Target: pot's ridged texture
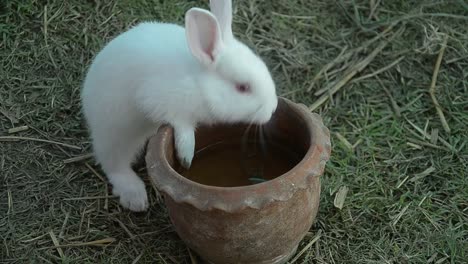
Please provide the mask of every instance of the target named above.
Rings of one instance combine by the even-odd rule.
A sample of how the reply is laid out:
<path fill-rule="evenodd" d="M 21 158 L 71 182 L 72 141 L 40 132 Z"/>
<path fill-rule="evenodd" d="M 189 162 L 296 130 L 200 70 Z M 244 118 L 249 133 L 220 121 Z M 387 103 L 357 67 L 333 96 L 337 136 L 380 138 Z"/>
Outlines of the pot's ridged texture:
<path fill-rule="evenodd" d="M 173 144 L 173 133 L 171 128 L 163 126 L 149 142 L 146 160 L 149 174 L 154 185 L 164 196 L 171 220 L 177 232 L 183 241 L 203 258 L 211 263 L 222 264 L 238 263 L 255 264 L 266 263 L 270 264 L 286 262 L 295 251 L 299 243 L 312 225 L 318 211 L 320 192 L 320 177 L 331 152 L 329 132 L 323 125 L 321 118 L 315 114 L 310 114 L 308 108 L 280 98 L 278 109 L 272 120 L 265 128 L 272 135 L 305 155 L 301 162 L 287 173 L 271 181 L 249 186 L 225 188 L 201 185 L 191 181 L 178 174 L 171 166 L 175 163 Z M 243 130 L 240 125 L 236 126 L 202 129 L 197 135 L 197 149 L 227 138 L 240 137 Z"/>
<path fill-rule="evenodd" d="M 317 213 L 320 189 L 319 177 L 315 177 L 310 188 L 298 190 L 289 200 L 282 202 L 272 202 L 260 209 L 247 208 L 234 213 L 229 213 L 218 210 L 202 211 L 186 203 L 180 204 L 172 200 L 169 196 L 165 196 L 167 205 L 170 210 L 170 216 L 177 232 L 188 245 L 200 255 L 214 263 L 260 263 L 271 264 L 275 258 L 289 257 L 310 227 Z"/>

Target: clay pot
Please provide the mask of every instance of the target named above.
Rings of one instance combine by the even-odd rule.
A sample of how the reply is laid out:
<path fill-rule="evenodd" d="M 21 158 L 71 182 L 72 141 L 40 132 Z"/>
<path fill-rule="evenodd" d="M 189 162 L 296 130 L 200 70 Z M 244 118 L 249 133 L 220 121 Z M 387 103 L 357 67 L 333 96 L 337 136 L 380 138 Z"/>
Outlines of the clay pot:
<path fill-rule="evenodd" d="M 319 115 L 311 113 L 305 106 L 296 104 L 280 97 L 277 110 L 269 123 L 265 125 L 265 129 L 275 140 L 303 155 L 303 159 L 290 171 L 272 180 L 257 184 L 239 187 L 219 187 L 203 185 L 192 181 L 180 175 L 175 169 L 178 165 L 175 157 L 173 140 L 173 129 L 167 126 L 161 127 L 156 135 L 149 140 L 146 161 L 149 175 L 154 186 L 163 196 L 173 225 L 180 238 L 193 250 L 209 263 L 223 264 L 238 263 L 254 264 L 261 263 L 269 264 L 284 263 L 296 252 L 298 245 L 310 228 L 318 212 L 320 192 L 320 177 L 330 156 L 331 149 L 328 129 L 324 126 Z M 243 124 L 199 128 L 196 135 L 196 150 L 227 139 L 241 138 L 245 128 Z"/>

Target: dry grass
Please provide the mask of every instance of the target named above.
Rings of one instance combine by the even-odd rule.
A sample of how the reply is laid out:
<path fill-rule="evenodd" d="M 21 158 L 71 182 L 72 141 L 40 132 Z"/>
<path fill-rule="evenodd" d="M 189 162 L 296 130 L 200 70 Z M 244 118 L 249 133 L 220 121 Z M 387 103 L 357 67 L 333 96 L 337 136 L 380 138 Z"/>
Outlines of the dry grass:
<path fill-rule="evenodd" d="M 235 33 L 265 58 L 273 73 L 280 94 L 307 105 L 321 114 L 333 134 L 333 155 L 323 178 L 321 209 L 310 235 L 302 243 L 294 263 L 468 263 L 468 150 L 466 132 L 468 128 L 468 5 L 465 1 L 293 0 L 238 0 L 236 4 Z M 151 211 L 140 214 L 131 213 L 120 208 L 99 170 L 87 156 L 90 147 L 80 110 L 79 91 L 83 75 L 93 56 L 109 39 L 138 21 L 149 19 L 182 22 L 183 12 L 192 6 L 207 6 L 207 1 L 160 1 L 138 0 L 105 1 L 9 0 L 0 3 L 0 218 L 0 263 L 45 262 L 90 263 L 192 263 L 189 253 L 172 228 L 160 199 L 150 188 Z M 435 66 L 443 48 L 439 67 Z"/>

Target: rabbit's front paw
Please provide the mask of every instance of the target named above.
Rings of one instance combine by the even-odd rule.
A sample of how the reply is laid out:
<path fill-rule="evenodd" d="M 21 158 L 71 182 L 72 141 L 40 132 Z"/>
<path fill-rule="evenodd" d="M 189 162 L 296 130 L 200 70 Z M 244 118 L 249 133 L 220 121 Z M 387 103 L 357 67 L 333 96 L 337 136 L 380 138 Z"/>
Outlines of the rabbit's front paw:
<path fill-rule="evenodd" d="M 177 154 L 178 159 L 180 163 L 185 169 L 189 169 L 191 165 L 194 156 L 195 142 L 194 130 L 186 127 L 175 127 L 175 139 Z"/>
<path fill-rule="evenodd" d="M 132 211 L 139 212 L 147 210 L 148 206 L 148 201 L 147 194 L 144 183 L 136 174 L 131 175 L 126 175 L 123 177 L 115 177 L 113 184 L 113 194 L 120 197 L 120 204 L 124 207 Z"/>

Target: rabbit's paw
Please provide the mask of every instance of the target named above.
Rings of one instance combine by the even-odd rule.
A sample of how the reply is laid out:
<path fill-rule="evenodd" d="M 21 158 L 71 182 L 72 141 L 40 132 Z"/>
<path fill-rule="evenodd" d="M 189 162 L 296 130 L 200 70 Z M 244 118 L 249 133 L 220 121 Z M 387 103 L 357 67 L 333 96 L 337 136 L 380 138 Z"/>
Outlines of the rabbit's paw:
<path fill-rule="evenodd" d="M 186 127 L 175 127 L 175 139 L 177 154 L 178 159 L 181 165 L 186 169 L 190 168 L 194 154 L 195 145 L 195 141 L 194 130 Z"/>
<path fill-rule="evenodd" d="M 147 194 L 144 183 L 136 174 L 132 175 L 127 175 L 124 177 L 115 177 L 113 185 L 113 194 L 120 197 L 120 204 L 124 207 L 132 211 L 139 212 L 147 210 L 148 206 L 148 199 Z"/>

